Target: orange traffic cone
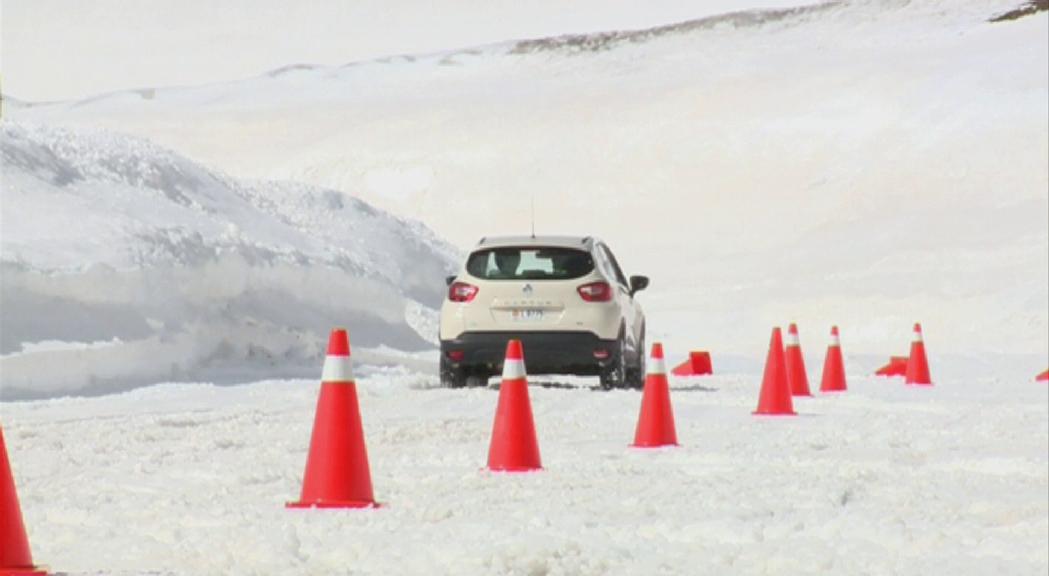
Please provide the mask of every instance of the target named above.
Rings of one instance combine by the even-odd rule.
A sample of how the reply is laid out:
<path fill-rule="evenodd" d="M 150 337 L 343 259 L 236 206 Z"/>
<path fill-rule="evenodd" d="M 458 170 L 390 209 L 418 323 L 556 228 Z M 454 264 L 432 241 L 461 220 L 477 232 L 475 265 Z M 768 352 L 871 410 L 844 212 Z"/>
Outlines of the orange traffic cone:
<path fill-rule="evenodd" d="M 711 357 L 709 352 L 705 351 L 691 351 L 687 360 L 673 368 L 672 373 L 678 376 L 689 376 L 708 375 L 713 374 Z"/>
<path fill-rule="evenodd" d="M 2 427 L 0 427 L 0 576 L 45 576 L 47 571 L 33 565 L 30 550 L 7 453 Z"/>
<path fill-rule="evenodd" d="M 793 396 L 812 396 L 809 386 L 803 355 L 801 349 L 799 336 L 796 324 L 792 323 L 789 325 L 785 353 L 786 367 L 788 382 Z"/>
<path fill-rule="evenodd" d="M 322 375 L 322 380 L 300 500 L 285 504 L 290 508 L 362 508 L 379 506 L 374 500 L 368 460 L 351 361 L 348 337 L 344 329 L 336 329 L 331 333 Z"/>
<path fill-rule="evenodd" d="M 678 445 L 662 344 L 654 342 L 648 365 L 642 400 L 633 446 L 644 448 Z"/>
<path fill-rule="evenodd" d="M 909 359 L 908 357 L 891 356 L 888 364 L 878 369 L 875 373 L 875 375 L 882 376 L 905 376 Z"/>
<path fill-rule="evenodd" d="M 831 341 L 826 354 L 820 390 L 822 392 L 842 392 L 847 390 L 847 388 L 842 351 L 841 352 L 839 331 L 837 326 L 833 326 L 831 330 Z"/>
<path fill-rule="evenodd" d="M 776 327 L 772 332 L 770 347 L 765 368 L 761 392 L 757 409 L 753 414 L 758 415 L 796 415 L 793 408 L 791 392 L 787 377 L 782 338 L 780 328 Z"/>
<path fill-rule="evenodd" d="M 1036 377 L 1036 381 L 1049 381 L 1049 369 L 1047 369 L 1047 370 L 1040 374 Z"/>
<path fill-rule="evenodd" d="M 489 470 L 516 472 L 542 469 L 539 450 L 528 391 L 527 378 L 521 342 L 517 340 L 510 340 L 507 345 L 503 369 L 503 375 L 498 403 L 489 450 L 488 465 Z"/>
<path fill-rule="evenodd" d="M 914 329 L 909 360 L 907 366 L 905 384 L 928 385 L 932 385 L 928 363 L 923 340 L 921 324 L 916 322 Z"/>

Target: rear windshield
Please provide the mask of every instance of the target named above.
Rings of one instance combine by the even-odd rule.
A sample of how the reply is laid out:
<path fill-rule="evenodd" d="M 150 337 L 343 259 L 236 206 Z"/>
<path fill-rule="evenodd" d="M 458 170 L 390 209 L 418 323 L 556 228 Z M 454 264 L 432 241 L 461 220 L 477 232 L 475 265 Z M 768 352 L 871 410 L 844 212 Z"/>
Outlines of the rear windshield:
<path fill-rule="evenodd" d="M 579 278 L 588 274 L 594 269 L 594 264 L 589 252 L 569 248 L 551 247 L 505 247 L 478 251 L 470 255 L 466 267 L 469 274 L 478 278 L 490 280 L 554 280 Z"/>

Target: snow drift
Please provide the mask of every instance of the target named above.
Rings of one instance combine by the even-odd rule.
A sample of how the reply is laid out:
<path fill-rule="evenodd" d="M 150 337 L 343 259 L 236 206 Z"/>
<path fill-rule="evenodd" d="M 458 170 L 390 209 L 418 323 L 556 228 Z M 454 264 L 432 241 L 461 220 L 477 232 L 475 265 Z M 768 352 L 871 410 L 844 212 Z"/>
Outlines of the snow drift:
<path fill-rule="evenodd" d="M 330 328 L 337 324 L 351 327 L 355 346 L 385 346 L 408 351 L 430 348 L 435 335 L 431 321 L 443 295 L 443 276 L 455 265 L 456 252 L 421 224 L 398 219 L 344 193 L 291 183 L 240 183 L 148 142 L 109 133 L 6 123 L 0 129 L 3 172 L 1 343 L 4 399 L 68 392 L 95 393 L 156 381 L 208 378 L 223 381 L 315 370 Z"/>

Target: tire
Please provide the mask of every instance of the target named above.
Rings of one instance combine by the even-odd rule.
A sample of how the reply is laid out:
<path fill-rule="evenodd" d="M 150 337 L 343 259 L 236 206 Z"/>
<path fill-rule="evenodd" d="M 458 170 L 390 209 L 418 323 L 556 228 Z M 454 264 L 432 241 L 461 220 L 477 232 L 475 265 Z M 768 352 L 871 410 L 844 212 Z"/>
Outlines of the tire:
<path fill-rule="evenodd" d="M 442 387 L 449 388 L 462 388 L 466 386 L 468 379 L 466 374 L 461 370 L 455 370 L 442 355 L 440 362 L 440 382 Z"/>
<path fill-rule="evenodd" d="M 646 357 L 645 336 L 644 329 L 642 329 L 636 352 L 637 357 L 634 363 L 627 370 L 626 387 L 637 389 L 643 389 L 646 376 Z"/>
<path fill-rule="evenodd" d="M 608 390 L 619 388 L 626 388 L 629 381 L 629 371 L 626 353 L 626 344 L 624 336 L 621 334 L 616 342 L 616 354 L 613 363 L 600 376 L 600 384 L 603 389 Z"/>

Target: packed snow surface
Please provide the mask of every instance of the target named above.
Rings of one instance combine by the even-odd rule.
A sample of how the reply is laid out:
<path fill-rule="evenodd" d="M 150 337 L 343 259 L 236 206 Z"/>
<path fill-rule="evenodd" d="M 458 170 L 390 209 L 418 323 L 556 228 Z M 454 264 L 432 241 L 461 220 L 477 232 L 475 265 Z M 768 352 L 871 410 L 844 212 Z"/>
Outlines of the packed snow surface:
<path fill-rule="evenodd" d="M 731 374 L 673 381 L 672 395 L 680 447 L 651 450 L 630 449 L 641 397 L 636 391 L 599 392 L 551 383 L 529 387 L 544 470 L 535 473 L 503 474 L 484 470 L 498 392 L 489 389 L 437 390 L 434 375 L 396 369 L 360 369 L 359 396 L 378 510 L 287 510 L 283 503 L 298 500 L 318 390 L 317 380 L 269 381 L 234 387 L 193 384 L 165 385 L 104 397 L 23 402 L 4 405 L 4 429 L 35 561 L 72 576 L 241 575 L 520 575 L 871 574 L 980 576 L 1045 574 L 1049 566 L 1049 405 L 1046 386 L 1031 379 L 938 378 L 934 387 L 907 387 L 900 380 L 865 377 L 849 364 L 849 392 L 795 400 L 798 417 L 754 417 L 760 374 Z"/>

